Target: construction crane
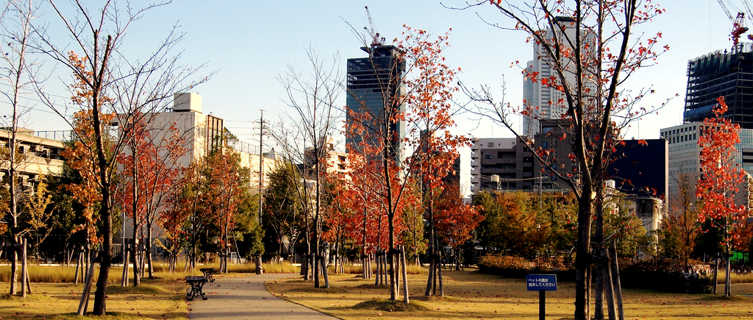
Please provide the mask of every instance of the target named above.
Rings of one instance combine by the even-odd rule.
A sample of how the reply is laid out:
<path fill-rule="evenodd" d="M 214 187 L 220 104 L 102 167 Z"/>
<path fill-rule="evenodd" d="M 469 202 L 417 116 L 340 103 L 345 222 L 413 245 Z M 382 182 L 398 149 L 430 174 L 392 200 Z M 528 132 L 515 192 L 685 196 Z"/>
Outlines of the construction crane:
<path fill-rule="evenodd" d="M 745 26 L 745 12 L 738 12 L 734 18 L 732 15 L 724 0 L 716 0 L 726 15 L 730 20 L 733 24 L 731 34 L 730 32 L 731 39 L 733 43 L 733 47 L 736 47 L 738 45 L 740 37 L 750 29 Z M 753 17 L 753 13 L 750 9 L 750 5 L 748 4 L 747 0 L 742 0 L 748 12 L 749 17 Z M 748 39 L 753 40 L 753 35 L 748 35 Z"/>
<path fill-rule="evenodd" d="M 364 30 L 371 36 L 372 40 L 371 46 L 378 46 L 383 45 L 385 41 L 385 37 L 380 37 L 380 35 L 375 29 L 375 25 L 373 21 L 372 15 L 370 13 L 368 6 L 365 6 L 365 10 L 367 15 L 369 25 L 368 27 L 364 27 Z"/>

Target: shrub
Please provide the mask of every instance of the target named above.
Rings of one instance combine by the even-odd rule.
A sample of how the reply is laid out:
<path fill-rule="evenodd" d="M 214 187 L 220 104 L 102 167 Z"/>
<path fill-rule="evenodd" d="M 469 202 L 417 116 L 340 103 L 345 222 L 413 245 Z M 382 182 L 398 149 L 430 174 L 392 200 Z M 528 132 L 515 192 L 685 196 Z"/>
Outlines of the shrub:
<path fill-rule="evenodd" d="M 557 274 L 558 280 L 574 280 L 574 271 L 559 265 L 548 263 L 537 264 L 520 257 L 510 256 L 498 256 L 488 255 L 482 257 L 479 262 L 479 271 L 484 273 L 497 275 L 512 278 L 525 278 L 526 274 L 539 273 L 548 273 Z"/>
<path fill-rule="evenodd" d="M 411 263 L 406 266 L 406 272 L 409 274 L 424 274 L 428 272 L 426 268 Z M 345 264 L 343 267 L 345 274 L 361 274 L 363 269 L 361 265 L 349 264 Z M 335 274 L 334 264 L 330 264 L 328 267 L 328 274 Z M 376 272 L 376 264 L 372 264 L 372 272 Z"/>

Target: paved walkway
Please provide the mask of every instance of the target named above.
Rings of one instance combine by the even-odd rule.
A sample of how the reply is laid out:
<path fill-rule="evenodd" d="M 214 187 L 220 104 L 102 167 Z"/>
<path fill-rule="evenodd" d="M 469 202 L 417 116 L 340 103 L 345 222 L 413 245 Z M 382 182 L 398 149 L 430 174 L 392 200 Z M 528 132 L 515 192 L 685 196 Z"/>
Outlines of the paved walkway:
<path fill-rule="evenodd" d="M 188 303 L 189 319 L 336 319 L 299 305 L 280 299 L 268 293 L 264 286 L 264 281 L 294 276 L 290 274 L 266 274 L 259 276 L 254 275 L 247 277 L 218 279 L 213 283 L 208 284 L 204 289 L 208 296 L 208 300 L 202 300 L 198 297 Z"/>

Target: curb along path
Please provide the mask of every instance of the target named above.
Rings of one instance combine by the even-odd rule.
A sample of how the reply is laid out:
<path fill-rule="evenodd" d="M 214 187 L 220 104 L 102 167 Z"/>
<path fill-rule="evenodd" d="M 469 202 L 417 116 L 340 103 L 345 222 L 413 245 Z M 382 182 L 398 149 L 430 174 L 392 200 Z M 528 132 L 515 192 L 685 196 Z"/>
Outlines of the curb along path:
<path fill-rule="evenodd" d="M 204 288 L 209 300 L 203 300 L 199 297 L 188 303 L 189 319 L 336 319 L 329 316 L 307 308 L 276 297 L 267 292 L 264 285 L 265 281 L 296 276 L 292 274 L 265 274 L 265 275 L 234 278 L 219 278 L 213 283 L 207 284 Z"/>

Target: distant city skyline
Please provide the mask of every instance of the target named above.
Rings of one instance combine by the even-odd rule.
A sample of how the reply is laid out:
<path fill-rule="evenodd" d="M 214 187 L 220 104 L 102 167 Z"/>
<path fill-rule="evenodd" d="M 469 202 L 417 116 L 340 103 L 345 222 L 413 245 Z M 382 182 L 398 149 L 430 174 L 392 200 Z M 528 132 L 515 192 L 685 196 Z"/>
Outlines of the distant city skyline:
<path fill-rule="evenodd" d="M 274 122 L 284 114 L 283 89 L 276 79 L 288 66 L 299 72 L 306 72 L 305 49 L 310 46 L 323 57 L 338 55 L 344 80 L 346 59 L 361 56 L 360 44 L 345 20 L 358 29 L 368 24 L 363 8 L 365 4 L 369 5 L 377 30 L 389 40 L 400 35 L 402 24 L 425 29 L 434 34 L 443 33 L 451 27 L 450 46 L 446 51 L 449 64 L 464 68 L 458 78 L 469 85 L 484 83 L 499 88 L 503 76 L 507 87 L 507 102 L 522 104 L 523 84 L 521 69 L 532 56 L 532 48 L 521 32 L 499 30 L 484 23 L 476 14 L 492 21 L 505 21 L 489 7 L 483 6 L 463 11 L 448 9 L 453 5 L 462 5 L 463 1 L 397 1 L 387 0 L 375 2 L 332 1 L 326 7 L 312 1 L 298 4 L 234 1 L 226 6 L 195 0 L 186 0 L 150 11 L 131 28 L 126 45 L 147 47 L 166 35 L 172 25 L 177 22 L 187 37 L 181 46 L 184 50 L 184 63 L 195 65 L 207 63 L 206 72 L 216 71 L 209 82 L 195 89 L 204 99 L 205 111 L 226 119 L 228 127 L 243 140 L 252 140 L 251 123 L 258 118 L 260 108 L 264 108 Z M 658 65 L 641 71 L 630 83 L 636 87 L 653 84 L 657 92 L 647 101 L 656 104 L 677 94 L 659 114 L 648 117 L 637 126 L 628 131 L 628 137 L 658 137 L 660 128 L 681 123 L 688 60 L 731 45 L 728 36 L 731 24 L 713 0 L 706 0 L 690 4 L 680 1 L 663 3 L 668 12 L 652 23 L 638 28 L 637 32 L 661 32 L 671 50 L 660 58 Z M 460 133 L 481 137 L 498 137 L 511 136 L 504 129 L 462 114 L 458 119 Z M 65 123 L 39 106 L 25 118 L 25 124 L 33 129 L 66 129 Z M 52 21 L 50 13 L 43 10 L 39 15 L 41 21 Z M 50 81 L 57 82 L 68 79 L 63 73 Z M 697 23 L 675 23 L 679 18 Z M 138 53 L 140 49 L 129 48 L 125 50 Z M 520 67 L 509 67 L 518 60 Z"/>
<path fill-rule="evenodd" d="M 517 106 L 522 105 L 524 84 L 521 71 L 532 57 L 532 44 L 527 42 L 525 33 L 498 29 L 482 21 L 511 23 L 487 5 L 464 10 L 455 10 L 447 7 L 465 5 L 462 0 L 430 1 L 401 1 L 387 0 L 366 2 L 339 0 L 323 4 L 314 1 L 297 3 L 232 1 L 223 6 L 208 1 L 185 0 L 149 11 L 132 26 L 127 35 L 124 51 L 142 56 L 165 36 L 176 22 L 187 35 L 179 47 L 183 50 L 183 63 L 191 65 L 206 64 L 205 72 L 213 72 L 212 79 L 193 90 L 203 96 L 204 112 L 224 119 L 227 127 L 243 141 L 256 145 L 257 138 L 253 124 L 262 108 L 271 126 L 287 119 L 283 88 L 277 78 L 289 68 L 301 73 L 309 72 L 305 51 L 310 47 L 323 58 L 336 57 L 344 83 L 347 58 L 362 57 L 361 44 L 348 24 L 358 31 L 368 24 L 363 5 L 369 5 L 376 29 L 387 41 L 400 36 L 403 24 L 424 29 L 437 36 L 452 28 L 449 39 L 450 47 L 445 50 L 448 64 L 463 68 L 456 78 L 472 88 L 486 83 L 502 95 L 502 78 L 506 86 L 506 100 Z M 665 108 L 633 124 L 625 133 L 625 138 L 658 138 L 660 129 L 682 123 L 688 61 L 713 51 L 732 47 L 728 37 L 732 24 L 714 0 L 696 2 L 674 1 L 662 3 L 668 11 L 653 22 L 633 29 L 637 34 L 662 32 L 662 40 L 672 49 L 659 58 L 658 64 L 641 70 L 628 81 L 627 86 L 636 90 L 651 86 L 655 93 L 643 101 L 646 107 L 655 106 L 669 99 Z M 480 138 L 512 136 L 509 130 L 467 113 L 456 116 L 458 127 L 454 132 Z M 60 118 L 41 105 L 37 106 L 21 120 L 21 125 L 37 130 L 69 129 Z M 66 101 L 68 94 L 61 85 L 71 77 L 65 72 L 50 77 L 51 86 L 61 101 Z M 38 12 L 39 20 L 51 24 L 56 23 L 48 9 Z M 461 151 L 464 172 L 470 172 L 469 148 Z M 515 126 L 522 130 L 522 119 L 518 116 Z M 466 176 L 461 183 L 467 187 L 470 182 Z M 340 96 L 344 106 L 346 94 Z M 342 114 L 338 124 L 345 122 Z M 457 98 L 462 101 L 463 95 L 458 93 Z"/>

